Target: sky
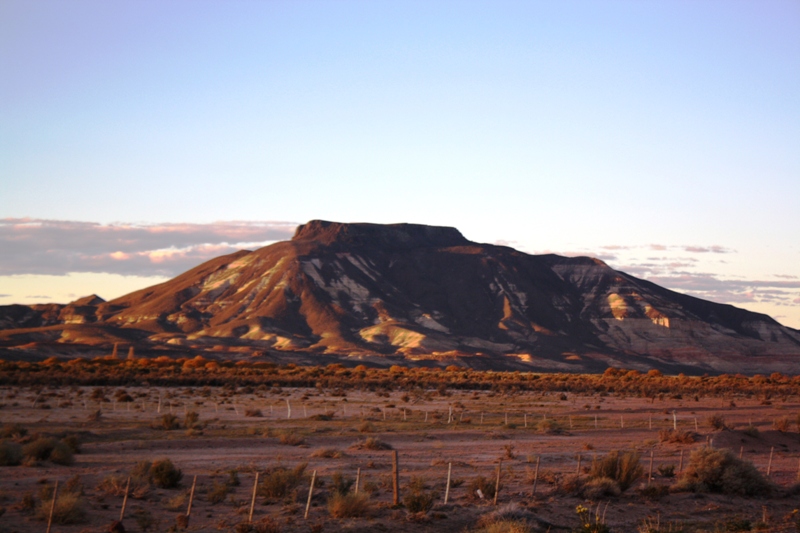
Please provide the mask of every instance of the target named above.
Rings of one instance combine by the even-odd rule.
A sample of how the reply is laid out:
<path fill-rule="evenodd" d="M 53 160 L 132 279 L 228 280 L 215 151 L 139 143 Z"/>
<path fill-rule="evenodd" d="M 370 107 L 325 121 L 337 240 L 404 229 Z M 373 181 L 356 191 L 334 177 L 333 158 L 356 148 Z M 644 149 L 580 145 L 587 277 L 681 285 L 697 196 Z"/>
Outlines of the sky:
<path fill-rule="evenodd" d="M 526 252 L 594 256 L 621 270 L 682 292 L 768 314 L 785 325 L 800 329 L 800 3 L 795 0 L 543 1 L 354 1 L 0 0 L 0 304 L 66 302 L 94 292 L 106 300 L 166 279 L 219 254 L 290 238 L 296 225 L 314 219 L 384 223 L 407 222 L 457 227 L 470 240 L 510 245 Z"/>

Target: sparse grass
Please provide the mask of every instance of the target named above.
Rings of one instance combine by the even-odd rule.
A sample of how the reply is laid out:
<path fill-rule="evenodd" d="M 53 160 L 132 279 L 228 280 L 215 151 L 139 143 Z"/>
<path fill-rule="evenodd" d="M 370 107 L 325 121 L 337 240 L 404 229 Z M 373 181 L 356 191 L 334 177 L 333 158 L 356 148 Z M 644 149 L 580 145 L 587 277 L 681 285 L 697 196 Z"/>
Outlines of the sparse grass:
<path fill-rule="evenodd" d="M 81 491 L 72 491 L 67 486 L 56 495 L 55 506 L 53 510 L 53 522 L 60 525 L 79 524 L 86 521 L 87 514 L 84 508 L 84 503 Z M 48 520 L 53 499 L 53 491 L 49 490 L 49 495 L 41 500 L 39 505 L 36 510 L 36 518 L 39 520 Z"/>
<path fill-rule="evenodd" d="M 162 415 L 154 420 L 152 424 L 151 423 L 151 428 L 155 429 L 164 430 L 175 430 L 180 428 L 180 425 L 177 416 L 168 413 Z"/>
<path fill-rule="evenodd" d="M 331 491 L 343 495 L 349 493 L 355 481 L 353 478 L 349 478 L 345 476 L 340 472 L 336 472 L 332 474 Z"/>
<path fill-rule="evenodd" d="M 164 459 L 153 462 L 150 468 L 149 473 L 151 482 L 158 487 L 163 488 L 174 488 L 178 486 L 183 475 L 181 470 L 175 467 L 170 459 Z"/>
<path fill-rule="evenodd" d="M 592 480 L 603 478 L 607 478 L 616 482 L 620 489 L 623 492 L 631 486 L 635 480 L 642 476 L 643 472 L 643 468 L 639 461 L 639 455 L 634 452 L 626 452 L 612 451 L 607 455 L 598 460 L 594 461 L 590 469 L 589 478 Z"/>
<path fill-rule="evenodd" d="M 23 458 L 22 446 L 19 444 L 10 440 L 2 440 L 0 443 L 0 466 L 15 466 L 20 464 Z"/>
<path fill-rule="evenodd" d="M 659 431 L 659 440 L 662 442 L 677 444 L 690 444 L 695 442 L 697 438 L 697 434 L 691 431 L 679 430 L 678 431 L 665 429 Z"/>
<path fill-rule="evenodd" d="M 750 437 L 754 438 L 758 438 L 760 437 L 760 433 L 757 427 L 753 426 L 754 425 L 750 425 L 741 431 L 745 434 Z"/>
<path fill-rule="evenodd" d="M 779 417 L 773 420 L 773 427 L 777 430 L 782 433 L 789 432 L 791 425 L 791 419 L 787 415 L 783 417 Z"/>
<path fill-rule="evenodd" d="M 413 490 L 406 493 L 403 498 L 403 503 L 409 512 L 414 513 L 427 513 L 433 506 L 437 497 L 437 496 L 434 492 L 418 491 Z"/>
<path fill-rule="evenodd" d="M 350 518 L 363 516 L 369 511 L 369 498 L 367 494 L 363 493 L 356 494 L 352 493 L 342 494 L 335 492 L 330 495 L 327 506 L 330 514 L 333 518 Z"/>
<path fill-rule="evenodd" d="M 704 447 L 692 452 L 688 465 L 680 477 L 678 482 L 674 487 L 674 491 L 709 492 L 747 496 L 767 496 L 774 492 L 774 486 L 750 462 L 740 459 L 729 450 Z"/>
<path fill-rule="evenodd" d="M 286 498 L 293 495 L 294 491 L 305 478 L 305 470 L 307 467 L 307 463 L 303 463 L 292 469 L 280 466 L 270 469 L 261 476 L 261 481 L 257 490 L 258 495 L 271 499 L 275 499 Z"/>
<path fill-rule="evenodd" d="M 389 444 L 378 439 L 374 437 L 370 437 L 359 441 L 350 446 L 351 449 L 357 449 L 361 450 L 363 449 L 376 451 L 383 450 L 391 450 L 392 446 Z"/>
<path fill-rule="evenodd" d="M 338 459 L 344 457 L 345 455 L 342 451 L 332 448 L 322 448 L 316 450 L 309 455 L 313 458 L 325 458 Z"/>
<path fill-rule="evenodd" d="M 707 420 L 712 429 L 717 431 L 721 431 L 727 429 L 727 425 L 723 416 L 718 414 L 710 415 Z"/>
<path fill-rule="evenodd" d="M 298 446 L 306 443 L 303 436 L 292 431 L 288 431 L 280 434 L 278 438 L 280 443 L 285 445 Z"/>
<path fill-rule="evenodd" d="M 222 502 L 226 499 L 228 495 L 231 491 L 231 489 L 227 483 L 222 483 L 214 482 L 210 490 L 208 491 L 207 496 L 208 501 L 212 504 L 216 504 Z"/>
<path fill-rule="evenodd" d="M 466 488 L 469 495 L 473 498 L 479 499 L 478 490 L 482 493 L 484 499 L 490 499 L 494 497 L 495 491 L 495 482 L 483 476 L 477 476 L 469 482 Z"/>
<path fill-rule="evenodd" d="M 362 433 L 372 433 L 376 431 L 376 430 L 375 426 L 370 422 L 366 421 L 360 424 L 358 428 L 358 431 Z"/>

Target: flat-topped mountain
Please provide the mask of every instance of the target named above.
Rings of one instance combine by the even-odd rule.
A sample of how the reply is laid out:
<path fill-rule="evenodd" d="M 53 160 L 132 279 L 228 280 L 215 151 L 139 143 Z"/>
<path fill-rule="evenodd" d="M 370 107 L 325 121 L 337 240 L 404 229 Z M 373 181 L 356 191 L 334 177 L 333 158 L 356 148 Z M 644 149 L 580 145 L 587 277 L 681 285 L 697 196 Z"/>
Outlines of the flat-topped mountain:
<path fill-rule="evenodd" d="M 406 224 L 346 224 L 315 220 L 298 227 L 293 240 L 215 258 L 169 281 L 107 302 L 93 295 L 64 306 L 0 306 L 0 339 L 5 357 L 108 351 L 113 343 L 133 344 L 140 353 L 215 353 L 229 357 L 259 355 L 307 362 L 335 357 L 353 357 L 384 361 L 461 361 L 480 368 L 523 368 L 577 371 L 601 370 L 607 366 L 689 372 L 800 372 L 800 332 L 780 325 L 768 316 L 683 295 L 613 269 L 598 259 L 525 254 L 511 248 L 470 242 L 454 228 Z"/>

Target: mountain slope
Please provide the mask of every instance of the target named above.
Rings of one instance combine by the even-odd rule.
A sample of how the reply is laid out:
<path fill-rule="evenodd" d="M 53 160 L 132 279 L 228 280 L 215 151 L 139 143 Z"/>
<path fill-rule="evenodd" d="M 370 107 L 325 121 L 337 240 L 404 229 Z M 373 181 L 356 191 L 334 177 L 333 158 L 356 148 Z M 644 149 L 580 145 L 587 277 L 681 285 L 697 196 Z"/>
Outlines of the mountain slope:
<path fill-rule="evenodd" d="M 250 252 L 243 251 L 211 260 L 169 281 L 108 302 L 89 297 L 55 310 L 10 306 L 0 309 L 0 341 L 9 347 L 43 334 L 48 342 L 106 346 L 111 338 L 139 344 L 143 349 L 253 353 L 296 353 L 367 357 L 403 357 L 407 359 L 438 359 L 460 357 L 474 365 L 490 368 L 601 369 L 607 365 L 697 371 L 800 371 L 800 332 L 782 326 L 767 316 L 682 295 L 614 270 L 597 259 L 525 254 L 510 248 L 469 242 L 456 229 L 415 225 L 344 224 L 314 221 L 299 227 L 293 239 Z"/>

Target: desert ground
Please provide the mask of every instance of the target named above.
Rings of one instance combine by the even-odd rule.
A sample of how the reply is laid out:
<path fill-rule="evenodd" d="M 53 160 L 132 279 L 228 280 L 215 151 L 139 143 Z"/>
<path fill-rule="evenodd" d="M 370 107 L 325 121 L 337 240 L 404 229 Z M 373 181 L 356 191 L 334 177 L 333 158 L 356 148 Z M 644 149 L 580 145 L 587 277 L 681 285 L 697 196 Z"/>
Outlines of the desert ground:
<path fill-rule="evenodd" d="M 754 395 L 690 397 L 677 394 L 646 398 L 604 392 L 599 394 L 426 390 L 415 393 L 278 387 L 157 387 L 144 384 L 137 386 L 0 386 L 0 415 L 6 447 L 15 442 L 25 455 L 17 466 L 0 466 L 0 533 L 46 531 L 55 482 L 74 506 L 54 521 L 51 532 L 108 532 L 122 511 L 128 481 L 131 477 L 121 531 L 427 531 L 525 531 L 507 528 L 512 522 L 531 531 L 798 531 L 800 440 L 797 425 L 800 402 L 796 396 L 764 400 Z M 769 494 L 737 495 L 674 490 L 689 465 L 693 450 L 724 449 L 754 465 L 775 487 Z M 597 462 L 613 451 L 636 451 L 643 472 L 621 493 L 582 489 Z M 175 488 L 161 488 L 142 463 L 168 459 L 183 474 Z M 47 437 L 69 443 L 75 454 L 57 461 L 31 455 L 33 444 Z M 331 501 L 335 492 L 354 495 L 358 476 L 359 497 L 336 507 Z M 398 456 L 398 505 L 393 503 L 393 452 Z M 256 473 L 260 476 L 253 507 L 252 525 L 248 525 Z M 312 475 L 315 484 L 305 518 Z M 443 502 L 450 469 L 448 503 Z M 491 497 L 499 475 L 497 502 Z"/>

